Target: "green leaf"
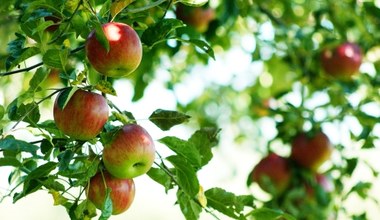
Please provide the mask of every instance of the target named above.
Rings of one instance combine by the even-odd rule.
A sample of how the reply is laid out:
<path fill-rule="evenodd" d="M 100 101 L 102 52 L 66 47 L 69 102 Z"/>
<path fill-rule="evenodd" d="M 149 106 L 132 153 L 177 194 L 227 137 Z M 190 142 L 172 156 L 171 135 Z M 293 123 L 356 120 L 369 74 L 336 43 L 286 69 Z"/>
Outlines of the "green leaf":
<path fill-rule="evenodd" d="M 111 188 L 107 187 L 105 196 L 105 200 L 101 212 L 102 210 L 101 217 L 100 215 L 99 220 L 105 220 L 109 219 L 109 218 L 112 214 L 112 202 L 110 194 L 111 194 Z"/>
<path fill-rule="evenodd" d="M 105 48 L 107 52 L 110 50 L 110 45 L 108 40 L 104 33 L 102 26 L 99 22 L 93 22 L 92 24 L 94 25 L 95 29 L 95 34 L 97 39 L 101 45 Z"/>
<path fill-rule="evenodd" d="M 254 199 L 252 195 L 247 195 L 237 196 L 234 194 L 230 192 L 225 191 L 224 189 L 218 188 L 213 188 L 211 189 L 210 189 L 205 192 L 205 196 L 207 197 L 207 206 L 208 206 L 230 217 L 235 218 L 237 219 L 240 215 L 241 213 L 244 209 L 244 207 L 254 207 L 253 203 Z"/>
<path fill-rule="evenodd" d="M 117 0 L 113 2 L 110 9 L 111 15 L 112 18 L 116 17 L 117 13 L 118 14 L 125 8 L 130 4 L 135 1 L 133 0 Z"/>
<path fill-rule="evenodd" d="M 170 18 L 168 19 L 163 19 L 156 23 L 152 26 L 145 30 L 142 35 L 141 38 L 142 43 L 150 47 L 154 46 L 157 43 L 159 43 L 167 39 L 171 38 L 171 32 L 172 34 L 175 29 L 185 26 L 184 25 L 180 20 Z"/>
<path fill-rule="evenodd" d="M 40 114 L 38 104 L 34 102 L 26 104 L 21 104 L 17 107 L 17 101 L 11 103 L 8 107 L 8 118 L 13 121 L 24 121 L 29 123 L 33 125 L 34 124 L 38 123 L 38 122 L 40 118 Z"/>
<path fill-rule="evenodd" d="M 0 158 L 0 167 L 3 166 L 7 166 L 20 167 L 22 165 L 20 161 L 13 157 L 3 157 L 5 158 Z"/>
<path fill-rule="evenodd" d="M 86 199 L 85 199 L 77 206 L 74 212 L 77 219 L 90 219 L 96 216 L 97 215 L 96 210 L 96 208 L 94 204 L 90 201 Z"/>
<path fill-rule="evenodd" d="M 18 152 L 26 152 L 34 154 L 36 154 L 36 152 L 39 148 L 37 146 L 24 141 L 15 139 L 13 136 L 10 135 L 5 138 L 1 140 L 0 141 L 0 149 L 9 151 Z"/>
<path fill-rule="evenodd" d="M 190 116 L 187 115 L 176 111 L 157 109 L 150 115 L 149 120 L 152 122 L 161 129 L 165 131 L 169 130 L 172 127 L 176 125 L 181 124 L 188 121 L 190 117 Z"/>
<path fill-rule="evenodd" d="M 191 39 L 186 42 L 188 42 L 195 45 L 197 47 L 203 51 L 208 55 L 215 60 L 215 56 L 214 52 L 212 48 L 209 44 L 202 40 L 196 39 Z"/>
<path fill-rule="evenodd" d="M 50 49 L 43 55 L 42 59 L 45 65 L 55 68 L 62 69 L 64 70 L 67 63 L 70 52 L 69 49 L 65 48 L 65 49 L 58 50 L 60 49 Z"/>
<path fill-rule="evenodd" d="M 165 187 L 165 191 L 167 192 L 168 190 L 173 188 L 173 186 L 171 178 L 164 170 L 158 168 L 152 167 L 147 173 L 148 176 L 155 181 Z"/>
<path fill-rule="evenodd" d="M 63 171 L 67 169 L 68 168 L 70 163 L 74 156 L 74 152 L 71 150 L 68 149 L 66 150 L 60 154 L 59 154 L 57 158 L 58 158 L 59 162 L 59 171 Z"/>
<path fill-rule="evenodd" d="M 29 90 L 31 91 L 35 91 L 40 85 L 47 77 L 48 75 L 48 71 L 47 71 L 42 68 L 38 68 L 36 72 L 34 74 L 32 78 L 29 82 Z"/>
<path fill-rule="evenodd" d="M 5 109 L 3 105 L 0 105 L 0 120 L 4 117 L 5 113 Z"/>
<path fill-rule="evenodd" d="M 6 69 L 8 70 L 14 67 L 20 63 L 21 62 L 39 53 L 39 49 L 37 47 L 25 48 L 24 47 L 26 41 L 26 37 L 18 33 L 15 33 L 16 37 L 16 39 L 9 43 L 7 49 L 7 51 L 9 55 L 6 60 L 5 65 Z"/>
<path fill-rule="evenodd" d="M 270 209 L 271 208 L 262 207 L 264 208 L 260 208 L 253 210 L 254 211 L 250 212 L 251 216 L 258 220 L 263 219 L 269 219 L 267 220 L 274 219 L 278 219 L 291 220 L 295 220 L 297 219 L 291 216 L 292 215 L 287 214 L 280 210 Z"/>
<path fill-rule="evenodd" d="M 201 166 L 205 165 L 211 160 L 213 156 L 212 151 L 211 149 L 218 143 L 217 134 L 219 133 L 220 129 L 208 127 L 209 128 L 203 128 L 197 131 L 189 138 L 189 142 L 193 144 L 192 145 L 196 147 L 198 151 L 201 158 Z"/>
<path fill-rule="evenodd" d="M 38 167 L 28 174 L 28 175 L 25 180 L 26 181 L 43 177 L 45 177 L 50 174 L 50 172 L 54 170 L 57 167 L 58 163 L 54 162 L 48 162 Z"/>
<path fill-rule="evenodd" d="M 96 89 L 103 93 L 109 94 L 112 95 L 117 96 L 116 90 L 113 87 L 111 82 L 104 80 L 100 80 L 95 86 Z"/>
<path fill-rule="evenodd" d="M 47 179 L 43 181 L 43 185 L 48 189 L 52 189 L 51 190 L 64 192 L 65 190 L 65 186 L 57 181 L 57 177 L 53 175 L 52 175 L 47 178 Z"/>
<path fill-rule="evenodd" d="M 363 199 L 367 198 L 368 196 L 368 192 L 371 188 L 373 184 L 369 182 L 359 182 L 353 187 L 352 187 L 349 193 L 355 192 Z"/>
<path fill-rule="evenodd" d="M 198 220 L 199 218 L 199 216 L 202 210 L 202 208 L 199 204 L 194 201 L 194 199 L 187 194 L 181 190 L 178 190 L 177 195 L 177 202 L 178 202 L 182 212 L 186 219 L 187 220 Z"/>
<path fill-rule="evenodd" d="M 187 163 L 185 159 L 179 156 L 171 156 L 167 158 L 166 158 L 175 168 L 176 174 L 176 178 L 180 188 L 189 196 L 194 198 L 197 194 L 199 190 L 199 182 L 195 171 L 190 164 Z"/>
<path fill-rule="evenodd" d="M 57 103 L 58 101 L 58 106 L 60 109 L 64 109 L 67 104 L 68 103 L 70 99 L 78 89 L 77 87 L 70 87 L 66 88 L 60 92 L 58 98 Z"/>
<path fill-rule="evenodd" d="M 207 3 L 209 1 L 207 0 L 180 0 L 177 2 L 180 2 L 184 4 L 189 6 L 198 7 L 203 5 Z"/>
<path fill-rule="evenodd" d="M 159 142 L 164 144 L 170 149 L 188 161 L 192 166 L 193 167 L 197 169 L 201 166 L 201 157 L 197 149 L 193 144 L 189 142 L 176 137 L 165 137 L 161 139 L 160 138 Z"/>

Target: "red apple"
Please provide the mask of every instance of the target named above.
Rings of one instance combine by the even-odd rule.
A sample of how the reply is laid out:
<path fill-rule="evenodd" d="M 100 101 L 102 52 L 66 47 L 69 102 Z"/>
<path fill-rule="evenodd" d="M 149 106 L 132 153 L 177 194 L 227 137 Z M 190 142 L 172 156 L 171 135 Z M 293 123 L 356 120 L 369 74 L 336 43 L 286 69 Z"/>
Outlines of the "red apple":
<path fill-rule="evenodd" d="M 109 51 L 99 42 L 94 31 L 91 32 L 87 38 L 85 48 L 87 57 L 90 63 L 97 71 L 106 76 L 113 77 L 120 77 L 128 75 L 138 67 L 142 58 L 142 45 L 139 37 L 135 30 L 126 24 L 114 22 L 103 24 L 102 27 L 105 36 L 109 43 Z"/>
<path fill-rule="evenodd" d="M 55 101 L 53 111 L 54 120 L 58 128 L 65 134 L 75 139 L 80 140 L 88 140 L 96 137 L 101 131 L 104 125 L 108 119 L 108 107 L 107 100 L 102 96 L 98 94 L 78 89 L 72 96 L 64 108 L 62 109 L 58 106 L 59 99 L 62 94 L 62 92 L 58 95 Z"/>
<path fill-rule="evenodd" d="M 357 44 L 346 42 L 332 49 L 326 49 L 322 52 L 321 56 L 321 60 L 322 66 L 325 72 L 330 75 L 335 76 L 351 76 L 357 73 L 362 62 L 362 52 L 360 48 Z"/>
<path fill-rule="evenodd" d="M 118 131 L 110 142 L 105 144 L 103 152 L 103 161 L 106 168 L 113 176 L 120 178 L 133 178 L 142 175 L 149 171 L 155 159 L 155 145 L 149 133 L 142 127 L 136 124 L 128 124 Z"/>
<path fill-rule="evenodd" d="M 110 197 L 112 204 L 112 214 L 115 215 L 125 212 L 131 205 L 134 199 L 135 193 L 135 185 L 133 179 L 119 179 L 114 177 L 104 170 L 103 173 L 99 172 L 94 176 L 90 180 L 86 193 L 87 197 L 98 209 L 102 210 L 106 197 L 106 187 L 111 188 Z"/>
<path fill-rule="evenodd" d="M 326 161 L 329 159 L 332 153 L 333 147 L 328 138 L 323 132 L 316 132 L 313 136 L 309 137 L 307 133 L 299 133 L 294 139 L 292 143 L 291 153 L 290 158 L 294 160 L 299 165 L 312 170 L 315 171 Z"/>
<path fill-rule="evenodd" d="M 278 155 L 274 153 L 270 153 L 257 164 L 254 168 L 251 173 L 251 177 L 253 181 L 258 183 L 261 188 L 266 191 L 273 194 L 280 194 L 289 186 L 291 178 L 291 171 L 290 166 L 287 159 Z"/>
<path fill-rule="evenodd" d="M 183 21 L 184 23 L 189 25 L 193 27 L 199 32 L 203 32 L 207 31 L 210 22 L 214 19 L 215 19 L 215 13 L 214 9 L 210 8 L 194 7 L 187 6 L 182 4 L 178 4 L 175 13 L 177 18 Z"/>

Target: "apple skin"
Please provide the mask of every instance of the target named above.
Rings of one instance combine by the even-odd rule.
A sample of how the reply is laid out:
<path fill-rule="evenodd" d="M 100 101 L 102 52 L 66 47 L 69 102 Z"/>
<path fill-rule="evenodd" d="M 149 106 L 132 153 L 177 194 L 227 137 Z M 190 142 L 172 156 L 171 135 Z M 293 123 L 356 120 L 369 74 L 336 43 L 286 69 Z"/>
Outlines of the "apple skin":
<path fill-rule="evenodd" d="M 94 30 L 90 33 L 86 41 L 85 47 L 86 55 L 90 63 L 97 71 L 106 76 L 113 77 L 121 77 L 126 76 L 133 72 L 139 65 L 142 59 L 142 45 L 138 34 L 129 25 L 116 22 L 110 22 L 102 25 L 103 32 L 109 43 L 110 47 L 108 53 L 107 51 L 98 40 Z"/>
<path fill-rule="evenodd" d="M 291 169 L 287 159 L 276 154 L 272 152 L 262 159 L 253 169 L 251 175 L 252 181 L 257 183 L 263 190 L 268 192 L 272 194 L 280 194 L 285 191 L 285 189 L 289 186 L 291 178 Z M 266 181 L 265 178 L 270 181 L 273 188 L 270 187 Z"/>
<path fill-rule="evenodd" d="M 111 189 L 110 196 L 112 203 L 112 214 L 115 215 L 120 214 L 126 211 L 131 205 L 134 199 L 135 195 L 135 185 L 133 179 L 119 179 L 114 177 L 107 172 L 103 170 L 103 176 L 101 172 L 99 172 L 94 176 L 90 180 L 90 185 L 86 188 L 87 192 L 87 198 L 101 211 L 104 204 L 106 193 L 106 189 L 105 185 Z"/>
<path fill-rule="evenodd" d="M 329 159 L 332 153 L 333 147 L 329 139 L 323 132 L 319 131 L 314 136 L 310 137 L 305 133 L 301 133 L 297 134 L 295 138 L 293 139 L 292 144 L 290 158 L 294 161 L 299 165 L 305 168 L 309 169 L 313 171 L 317 171 L 322 164 Z"/>
<path fill-rule="evenodd" d="M 326 49 L 322 52 L 321 57 L 321 63 L 324 70 L 327 74 L 334 76 L 340 76 L 345 77 L 354 75 L 358 73 L 360 66 L 362 62 L 362 56 L 363 58 L 362 52 L 360 48 L 356 43 L 346 42 L 334 48 L 330 49 Z"/>
<path fill-rule="evenodd" d="M 198 32 L 202 33 L 206 31 L 207 31 L 210 22 L 214 19 L 215 19 L 215 13 L 214 9 L 210 8 L 194 7 L 187 6 L 182 4 L 178 4 L 175 13 L 177 18 L 185 23 L 195 28 Z"/>
<path fill-rule="evenodd" d="M 105 145 L 103 152 L 103 161 L 106 169 L 114 176 L 120 178 L 133 178 L 144 174 L 150 170 L 155 158 L 155 147 L 154 142 L 148 132 L 142 127 L 136 124 L 128 124 L 123 126 L 121 130 L 118 131 L 110 142 Z"/>
<path fill-rule="evenodd" d="M 107 121 L 109 112 L 107 101 L 104 97 L 98 94 L 78 89 L 72 96 L 63 110 L 58 105 L 58 101 L 59 97 L 62 93 L 59 94 L 56 99 L 54 104 L 53 111 L 54 120 L 58 128 L 65 134 L 69 136 L 74 139 L 81 140 L 88 140 L 96 137 L 101 131 L 104 125 Z"/>

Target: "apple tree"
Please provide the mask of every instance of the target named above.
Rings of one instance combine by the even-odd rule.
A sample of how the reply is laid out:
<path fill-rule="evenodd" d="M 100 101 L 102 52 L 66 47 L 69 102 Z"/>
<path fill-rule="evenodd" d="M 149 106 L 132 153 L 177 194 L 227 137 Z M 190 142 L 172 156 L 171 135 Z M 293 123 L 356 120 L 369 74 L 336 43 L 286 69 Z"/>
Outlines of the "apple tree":
<path fill-rule="evenodd" d="M 39 190 L 47 190 L 51 195 L 55 205 L 62 205 L 71 219 L 107 219 L 129 209 L 135 194 L 134 177 L 146 175 L 163 187 L 164 192 L 175 191 L 178 206 L 186 220 L 199 219 L 200 213 L 205 212 L 218 219 L 220 214 L 233 219 L 368 219 L 372 215 L 367 208 L 352 213 L 348 205 L 352 198 L 377 206 L 379 201 L 372 195 L 379 170 L 367 155 L 378 151 L 376 147 L 379 143 L 379 51 L 377 45 L 380 34 L 378 30 L 380 8 L 377 1 L 328 1 L 291 0 L 285 1 L 213 0 L 139 0 L 10 0 L 0 4 L 0 85 L 0 167 L 12 167 L 8 180 L 10 189 L 3 197 L 11 197 L 15 202 Z M 242 146 L 251 150 L 253 160 L 246 162 L 246 194 L 239 195 L 219 187 L 203 189 L 198 174 L 213 158 L 213 152 L 221 150 L 226 143 L 237 152 Z M 162 86 L 176 98 L 176 109 L 157 109 L 143 119 L 135 118 L 136 112 L 118 105 L 119 84 L 128 81 L 133 87 L 132 103 L 145 99 L 150 84 L 161 77 Z M 142 120 L 148 120 L 166 135 L 155 141 L 147 129 L 140 125 Z M 178 137 L 171 131 L 179 126 L 187 127 L 190 131 L 187 139 Z M 359 174 L 363 172 L 370 173 L 364 177 Z"/>

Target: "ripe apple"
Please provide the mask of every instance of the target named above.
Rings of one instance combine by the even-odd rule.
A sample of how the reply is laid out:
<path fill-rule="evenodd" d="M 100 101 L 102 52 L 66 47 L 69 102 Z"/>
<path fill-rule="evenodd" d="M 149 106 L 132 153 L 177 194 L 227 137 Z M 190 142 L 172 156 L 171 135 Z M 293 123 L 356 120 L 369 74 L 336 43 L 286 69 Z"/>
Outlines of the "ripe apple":
<path fill-rule="evenodd" d="M 292 142 L 292 145 L 290 158 L 294 160 L 298 164 L 306 168 L 316 171 L 323 163 L 329 159 L 332 153 L 333 147 L 329 139 L 323 132 L 319 131 L 310 137 L 307 133 L 300 133 L 296 135 Z"/>
<path fill-rule="evenodd" d="M 58 128 L 65 134 L 75 139 L 80 140 L 88 140 L 93 138 L 97 136 L 101 131 L 104 125 L 108 119 L 108 107 L 107 100 L 102 96 L 98 94 L 78 89 L 72 96 L 64 108 L 62 109 L 58 106 L 59 99 L 62 94 L 62 92 L 58 95 L 56 99 L 54 104 L 53 111 L 54 120 Z"/>
<path fill-rule="evenodd" d="M 187 6 L 182 4 L 178 4 L 175 13 L 177 18 L 187 24 L 193 27 L 199 32 L 203 33 L 203 32 L 207 31 L 210 22 L 214 19 L 215 19 L 215 13 L 214 9 L 210 8 L 194 7 Z"/>
<path fill-rule="evenodd" d="M 278 155 L 274 153 L 270 153 L 270 154 L 263 158 L 253 169 L 250 176 L 252 180 L 257 183 L 264 190 L 272 194 L 276 195 L 282 193 L 289 186 L 291 178 L 291 169 L 287 159 Z"/>
<path fill-rule="evenodd" d="M 102 25 L 102 29 L 106 38 L 109 43 L 109 51 L 100 43 L 96 36 L 95 31 L 92 31 L 89 35 L 86 41 L 85 48 L 87 57 L 90 63 L 97 71 L 106 76 L 113 77 L 120 77 L 128 75 L 138 67 L 142 58 L 142 45 L 138 34 L 129 25 L 115 22 L 110 22 Z"/>
<path fill-rule="evenodd" d="M 115 215 L 125 212 L 131 205 L 134 199 L 135 193 L 135 185 L 133 179 L 119 179 L 114 177 L 104 170 L 103 173 L 99 172 L 94 176 L 90 179 L 90 183 L 86 189 L 86 194 L 88 199 L 94 204 L 96 208 L 102 210 L 106 197 L 106 187 L 109 187 L 111 190 L 110 194 L 110 198 L 112 202 L 112 214 Z"/>
<path fill-rule="evenodd" d="M 334 76 L 351 76 L 357 73 L 362 62 L 362 51 L 358 45 L 350 42 L 346 42 L 334 48 L 330 49 L 326 49 L 322 52 L 321 57 L 321 63 L 324 70 L 327 74 Z"/>
<path fill-rule="evenodd" d="M 136 124 L 126 124 L 118 131 L 110 142 L 105 144 L 103 152 L 103 161 L 106 168 L 113 176 L 120 178 L 133 178 L 142 175 L 149 171 L 155 159 L 155 145 L 149 133 L 142 127 Z"/>

